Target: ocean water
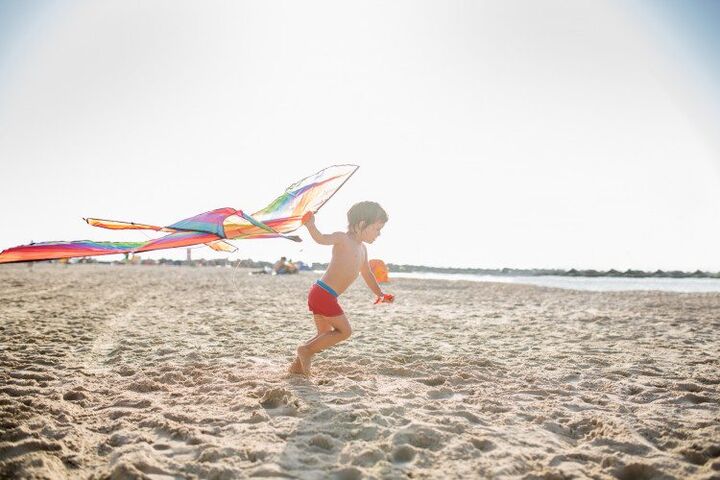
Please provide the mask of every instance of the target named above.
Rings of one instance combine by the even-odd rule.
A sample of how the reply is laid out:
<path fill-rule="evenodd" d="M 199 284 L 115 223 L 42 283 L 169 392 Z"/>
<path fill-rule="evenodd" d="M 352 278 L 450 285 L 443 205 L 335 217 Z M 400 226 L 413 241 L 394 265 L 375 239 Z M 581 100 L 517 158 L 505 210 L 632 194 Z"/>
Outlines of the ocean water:
<path fill-rule="evenodd" d="M 677 292 L 720 292 L 720 279 L 700 278 L 685 278 L 681 279 L 669 278 L 628 278 L 606 277 L 573 277 L 551 276 L 497 276 L 474 274 L 449 274 L 425 272 L 409 272 L 407 273 L 390 273 L 390 278 L 411 278 L 431 280 L 443 280 L 510 283 L 534 285 L 546 287 L 593 291 L 647 291 L 651 290 Z"/>

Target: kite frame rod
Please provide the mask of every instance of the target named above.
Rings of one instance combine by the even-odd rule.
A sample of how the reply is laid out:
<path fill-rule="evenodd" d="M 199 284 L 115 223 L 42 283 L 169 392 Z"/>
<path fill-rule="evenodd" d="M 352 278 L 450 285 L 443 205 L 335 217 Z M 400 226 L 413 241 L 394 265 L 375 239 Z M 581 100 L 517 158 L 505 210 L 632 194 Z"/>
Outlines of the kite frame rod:
<path fill-rule="evenodd" d="M 345 181 L 343 181 L 341 185 L 312 213 L 316 213 L 332 198 L 357 171 L 361 167 L 358 165 L 352 165 L 356 167 L 355 168 L 351 174 L 347 177 Z M 353 164 L 345 164 L 343 165 L 335 165 L 338 166 L 348 166 Z"/>

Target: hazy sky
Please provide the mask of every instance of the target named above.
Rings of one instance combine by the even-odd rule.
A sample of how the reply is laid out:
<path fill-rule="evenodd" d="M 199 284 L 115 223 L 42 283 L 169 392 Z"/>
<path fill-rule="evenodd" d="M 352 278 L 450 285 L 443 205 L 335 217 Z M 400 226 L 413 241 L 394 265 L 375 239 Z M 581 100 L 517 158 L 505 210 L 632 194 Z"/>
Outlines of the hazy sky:
<path fill-rule="evenodd" d="M 165 224 L 211 209 L 227 206 L 258 211 L 293 182 L 328 165 L 353 162 L 362 168 L 317 216 L 321 231 L 344 229 L 346 210 L 356 201 L 372 199 L 384 205 L 391 219 L 369 254 L 389 262 L 449 266 L 720 270 L 720 82 L 719 1 L 645 1 L 341 2 L 211 2 L 146 1 L 0 2 L 0 248 L 44 240 L 142 240 L 142 232 L 110 232 L 85 225 L 82 216 Z M 279 239 L 235 242 L 240 250 L 230 258 L 329 260 L 329 249 L 315 245 L 303 229 L 303 245 Z M 184 249 L 143 256 L 184 258 Z M 204 247 L 193 254 L 210 258 L 220 255 Z"/>

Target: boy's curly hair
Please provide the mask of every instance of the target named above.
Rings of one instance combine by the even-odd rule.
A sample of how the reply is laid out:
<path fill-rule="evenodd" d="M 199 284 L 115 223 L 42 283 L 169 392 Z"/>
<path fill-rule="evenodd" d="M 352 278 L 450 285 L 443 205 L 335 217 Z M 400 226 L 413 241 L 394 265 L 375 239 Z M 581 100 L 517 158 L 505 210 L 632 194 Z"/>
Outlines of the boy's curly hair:
<path fill-rule="evenodd" d="M 348 229 L 352 231 L 359 227 L 364 228 L 371 224 L 379 221 L 385 224 L 388 220 L 388 216 L 384 209 L 376 202 L 368 201 L 362 201 L 352 206 L 347 213 L 348 223 Z"/>

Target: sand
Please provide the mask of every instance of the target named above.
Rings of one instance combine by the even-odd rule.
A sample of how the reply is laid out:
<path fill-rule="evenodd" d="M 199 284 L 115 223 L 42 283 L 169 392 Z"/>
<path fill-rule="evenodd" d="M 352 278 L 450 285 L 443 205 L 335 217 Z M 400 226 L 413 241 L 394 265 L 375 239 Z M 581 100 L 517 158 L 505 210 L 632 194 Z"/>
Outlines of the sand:
<path fill-rule="evenodd" d="M 285 373 L 297 344 L 315 334 L 305 301 L 314 273 L 280 277 L 247 275 L 247 271 L 221 268 L 37 264 L 0 267 L 0 478 L 329 478 L 616 478 L 621 479 L 720 478 L 720 295 L 649 292 L 594 293 L 505 284 L 398 279 L 387 289 L 397 295 L 396 304 L 373 306 L 373 297 L 360 280 L 340 299 L 355 330 L 351 339 L 316 357 L 310 379 Z"/>

